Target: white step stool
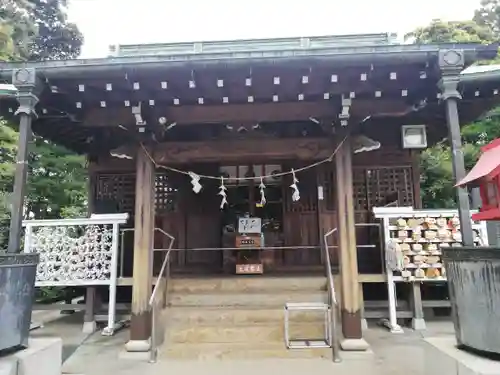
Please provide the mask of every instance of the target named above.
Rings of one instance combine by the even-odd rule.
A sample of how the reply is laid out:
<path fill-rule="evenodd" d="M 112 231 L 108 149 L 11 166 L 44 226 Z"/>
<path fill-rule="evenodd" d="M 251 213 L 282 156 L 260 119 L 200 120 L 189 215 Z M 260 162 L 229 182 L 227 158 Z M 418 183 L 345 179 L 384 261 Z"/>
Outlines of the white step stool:
<path fill-rule="evenodd" d="M 331 327 L 332 323 L 331 318 L 330 307 L 324 303 L 315 303 L 313 302 L 309 303 L 286 303 L 285 306 L 284 322 L 285 344 L 288 349 L 322 348 L 326 348 L 331 347 L 332 342 L 331 331 Z M 303 338 L 291 339 L 289 336 L 289 327 L 290 321 L 289 312 L 292 311 L 324 311 L 324 338 L 317 338 L 309 339 Z"/>

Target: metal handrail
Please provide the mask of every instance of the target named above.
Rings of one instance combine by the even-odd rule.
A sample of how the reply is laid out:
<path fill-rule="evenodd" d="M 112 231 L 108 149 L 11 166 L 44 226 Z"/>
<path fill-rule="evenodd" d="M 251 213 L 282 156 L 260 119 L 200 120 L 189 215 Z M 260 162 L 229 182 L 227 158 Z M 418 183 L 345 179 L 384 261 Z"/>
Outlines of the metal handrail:
<path fill-rule="evenodd" d="M 165 294 L 163 295 L 164 299 L 161 307 L 164 308 L 166 304 L 168 287 L 168 280 L 170 277 L 170 255 L 175 239 L 172 235 L 159 228 L 154 228 L 169 238 L 170 242 L 169 246 L 166 250 L 166 254 L 161 267 L 158 277 L 158 281 L 155 286 L 149 300 L 149 307 L 151 311 L 151 344 L 149 361 L 152 363 L 156 363 L 158 352 L 158 346 L 161 344 L 156 336 L 158 308 L 159 304 L 157 301 L 158 297 L 158 291 L 161 287 L 161 281 L 162 276 L 165 276 Z M 165 249 L 153 249 L 153 251 L 165 251 Z"/>
<path fill-rule="evenodd" d="M 330 334 L 331 338 L 332 352 L 333 362 L 342 362 L 339 354 L 340 350 L 340 346 L 337 331 L 338 302 L 336 298 L 336 295 L 333 276 L 331 268 L 331 262 L 328 245 L 327 238 L 336 232 L 338 228 L 334 228 L 325 234 L 323 238 L 323 249 L 325 253 L 325 263 L 327 279 L 328 298 L 330 307 L 331 321 L 331 330 Z"/>
<path fill-rule="evenodd" d="M 124 263 L 125 239 L 125 233 L 131 232 L 135 232 L 135 228 L 122 228 L 120 231 L 120 237 L 119 260 L 119 272 L 118 277 L 123 277 L 124 271 Z M 153 229 L 165 235 L 169 238 L 171 239 L 173 237 L 167 233 L 160 228 L 156 227 Z M 169 249 L 170 248 L 164 249 L 156 249 L 156 248 L 152 250 L 155 251 L 168 251 Z M 171 250 L 177 250 L 175 249 L 171 248 L 173 249 Z"/>
<path fill-rule="evenodd" d="M 337 333 L 338 326 L 337 322 L 338 310 L 339 308 L 334 285 L 333 274 L 331 268 L 331 260 L 329 252 L 329 247 L 336 248 L 339 246 L 328 246 L 328 237 L 334 235 L 338 230 L 338 228 L 334 228 L 324 234 L 323 241 L 323 249 L 325 253 L 325 262 L 327 278 L 328 292 L 329 302 L 331 309 L 331 331 L 330 335 L 332 336 L 332 353 L 334 362 L 340 362 L 341 360 L 339 355 L 340 349 L 340 345 Z M 355 223 L 356 227 L 380 227 L 380 225 L 375 223 Z M 376 247 L 376 245 L 357 245 L 357 248 L 366 247 Z"/>

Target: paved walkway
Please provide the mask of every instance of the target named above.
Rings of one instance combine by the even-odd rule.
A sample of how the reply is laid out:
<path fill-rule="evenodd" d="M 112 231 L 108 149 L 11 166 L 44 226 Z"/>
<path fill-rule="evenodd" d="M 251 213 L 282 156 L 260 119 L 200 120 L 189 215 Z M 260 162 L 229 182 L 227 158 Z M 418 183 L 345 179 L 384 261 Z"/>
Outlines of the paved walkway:
<path fill-rule="evenodd" d="M 82 333 L 83 317 L 83 312 L 81 312 L 69 315 L 63 315 L 58 311 L 35 311 L 33 315 L 32 320 L 34 323 L 41 324 L 40 328 L 35 329 L 30 333 L 31 337 L 58 337 L 62 338 L 63 344 L 63 362 L 67 360 L 84 342 L 90 335 Z"/>
<path fill-rule="evenodd" d="M 344 359 L 341 364 L 335 364 L 328 360 L 319 359 L 230 361 L 161 361 L 152 365 L 145 360 L 132 359 L 124 351 L 124 345 L 130 333 L 126 330 L 119 331 L 114 337 L 104 337 L 98 332 L 89 336 L 81 332 L 83 317 L 81 313 L 65 316 L 55 312 L 50 313 L 36 313 L 34 320 L 43 324 L 42 328 L 32 331 L 32 337 L 58 336 L 63 339 L 63 373 L 74 375 L 145 375 L 176 374 L 189 375 L 193 374 L 214 375 L 253 375 L 257 374 L 262 375 L 306 375 L 312 373 L 316 375 L 327 375 L 431 375 L 425 370 L 426 353 L 433 348 L 422 339 L 426 337 L 449 337 L 453 335 L 453 325 L 449 322 L 428 322 L 428 330 L 423 333 L 406 330 L 404 334 L 392 334 L 383 328 L 372 327 L 364 334 L 371 347 L 372 353 L 342 353 Z"/>
<path fill-rule="evenodd" d="M 429 323 L 427 332 L 423 334 L 408 330 L 403 334 L 391 334 L 384 329 L 376 327 L 369 329 L 366 333 L 366 338 L 371 345 L 373 352 L 369 353 L 343 353 L 344 361 L 340 364 L 335 364 L 328 360 L 317 359 L 297 360 L 212 361 L 165 361 L 154 364 L 150 364 L 143 360 L 131 359 L 124 354 L 123 346 L 128 337 L 128 331 L 120 331 L 112 338 L 102 337 L 98 332 L 85 340 L 63 366 L 64 374 L 105 375 L 137 375 L 179 374 L 188 375 L 194 374 L 213 375 L 255 375 L 279 374 L 288 375 L 306 375 L 310 373 L 317 375 L 328 374 L 342 375 L 346 374 L 353 375 L 363 374 L 370 375 L 428 375 L 425 370 L 425 352 L 431 347 L 422 340 L 426 336 L 450 336 L 453 332 L 452 324 L 448 322 L 441 323 Z"/>

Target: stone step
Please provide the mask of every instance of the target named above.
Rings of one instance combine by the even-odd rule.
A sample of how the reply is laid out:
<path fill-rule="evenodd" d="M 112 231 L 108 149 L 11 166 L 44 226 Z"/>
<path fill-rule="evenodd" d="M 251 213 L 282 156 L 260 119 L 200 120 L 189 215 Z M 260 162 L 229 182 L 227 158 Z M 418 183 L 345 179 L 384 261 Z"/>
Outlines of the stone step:
<path fill-rule="evenodd" d="M 218 325 L 176 326 L 172 325 L 168 326 L 165 335 L 166 338 L 165 343 L 227 343 L 244 343 L 253 344 L 259 347 L 258 343 L 284 343 L 284 323 L 279 324 L 225 325 Z M 325 329 L 323 324 L 319 322 L 315 323 L 302 323 L 290 324 L 289 331 L 290 339 L 323 339 L 325 336 Z"/>
<path fill-rule="evenodd" d="M 169 306 L 190 306 L 203 307 L 230 306 L 235 307 L 239 306 L 272 307 L 284 308 L 285 303 L 290 302 L 327 302 L 327 296 L 325 292 L 305 291 L 298 292 L 288 291 L 283 291 L 274 293 L 256 292 L 247 292 L 243 293 L 220 292 L 218 293 L 193 293 L 189 294 L 175 293 L 170 294 L 168 301 Z"/>
<path fill-rule="evenodd" d="M 301 276 L 291 277 L 283 277 L 253 276 L 238 276 L 205 278 L 174 278 L 169 281 L 169 288 L 170 292 L 199 293 L 234 292 L 250 292 L 279 290 L 282 291 L 304 291 L 308 290 L 319 291 L 326 290 L 326 277 L 320 277 Z"/>
<path fill-rule="evenodd" d="M 284 343 L 272 343 L 260 344 L 257 346 L 244 343 L 233 343 L 229 344 L 213 343 L 205 343 L 203 344 L 174 344 L 166 345 L 160 349 L 159 354 L 160 359 L 193 360 L 226 360 L 231 359 L 235 360 L 279 358 L 286 359 L 313 358 L 321 358 L 332 359 L 331 348 L 301 349 L 287 350 Z"/>
<path fill-rule="evenodd" d="M 284 320 L 284 308 L 238 307 L 216 307 L 212 308 L 208 307 L 199 308 L 187 307 L 170 307 L 167 311 L 169 322 L 175 325 L 218 324 L 228 325 L 235 324 L 270 323 L 283 324 Z M 289 315 L 291 322 L 324 322 L 324 316 L 323 312 L 317 311 L 291 311 Z"/>

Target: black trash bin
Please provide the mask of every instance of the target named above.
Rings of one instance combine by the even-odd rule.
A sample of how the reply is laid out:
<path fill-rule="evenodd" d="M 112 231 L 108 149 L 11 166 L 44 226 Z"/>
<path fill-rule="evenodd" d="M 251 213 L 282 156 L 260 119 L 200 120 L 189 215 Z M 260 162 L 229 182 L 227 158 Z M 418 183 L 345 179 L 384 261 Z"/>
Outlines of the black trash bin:
<path fill-rule="evenodd" d="M 462 247 L 458 248 L 443 248 L 443 259 L 446 269 L 456 335 L 458 345 L 484 352 L 500 354 L 500 248 L 490 247 Z"/>
<path fill-rule="evenodd" d="M 12 349 L 26 347 L 28 341 L 34 296 L 34 288 L 36 276 L 36 270 L 39 260 L 39 254 L 20 254 L 0 253 L 0 352 L 8 351 Z"/>

